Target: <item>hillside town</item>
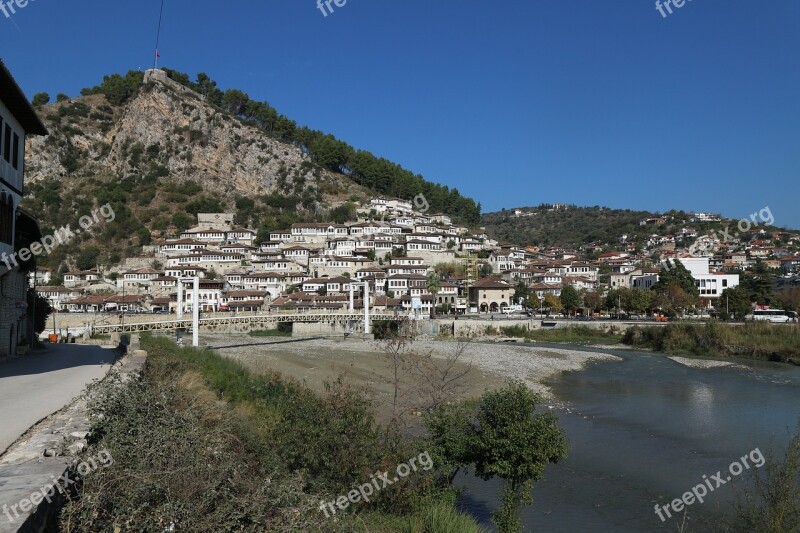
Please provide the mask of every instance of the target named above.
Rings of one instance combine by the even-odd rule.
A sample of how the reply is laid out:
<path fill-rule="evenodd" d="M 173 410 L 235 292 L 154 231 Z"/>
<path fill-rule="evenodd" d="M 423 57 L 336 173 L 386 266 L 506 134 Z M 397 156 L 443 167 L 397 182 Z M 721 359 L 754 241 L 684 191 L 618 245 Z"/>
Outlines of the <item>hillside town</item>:
<path fill-rule="evenodd" d="M 740 275 L 759 261 L 786 274 L 779 282 L 786 287 L 797 287 L 800 259 L 786 251 L 800 242 L 800 234 L 755 228 L 740 238 L 729 239 L 703 234 L 692 223 L 722 220 L 718 215 L 694 213 L 677 234 L 662 235 L 657 228 L 669 221 L 669 217 L 643 220 L 640 225 L 654 228 L 642 250 L 621 235 L 617 251 L 604 251 L 604 247 L 590 242 L 578 249 L 525 247 L 497 241 L 481 230 L 475 231 L 454 223 L 448 215 L 427 212 L 424 196 L 410 200 L 380 197 L 360 206 L 358 221 L 344 224 L 298 223 L 285 230 L 270 232 L 268 241 L 257 242 L 257 231 L 235 225 L 233 213 L 198 213 L 196 225 L 165 241 L 144 247 L 141 256 L 127 259 L 117 267 L 65 272 L 62 286 L 50 285 L 52 272 L 40 267 L 30 281 L 56 311 L 75 313 L 174 313 L 178 305 L 177 284 L 183 278 L 200 277 L 199 309 L 203 312 L 245 312 L 291 310 L 343 310 L 349 307 L 351 288 L 356 294 L 354 309 L 363 308 L 363 288 L 368 285 L 375 310 L 448 314 L 491 313 L 523 309 L 519 288 L 520 284 L 543 305 L 548 296 L 559 298 L 564 287 L 572 286 L 579 294 L 596 293 L 604 296 L 612 289 L 652 289 L 658 282 L 662 267 L 677 260 L 692 273 L 703 308 L 714 308 L 725 289 L 738 287 Z M 184 311 L 195 305 L 188 294 Z M 569 209 L 558 204 L 551 209 Z"/>

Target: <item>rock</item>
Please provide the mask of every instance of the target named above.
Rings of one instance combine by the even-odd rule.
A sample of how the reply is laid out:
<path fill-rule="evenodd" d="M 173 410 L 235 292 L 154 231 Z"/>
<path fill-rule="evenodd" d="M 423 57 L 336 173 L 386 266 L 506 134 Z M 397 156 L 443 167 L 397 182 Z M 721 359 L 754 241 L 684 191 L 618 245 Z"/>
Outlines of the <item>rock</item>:
<path fill-rule="evenodd" d="M 87 446 L 86 442 L 82 441 L 78 441 L 69 446 L 69 452 L 73 455 L 77 455 L 81 453 L 86 450 Z"/>

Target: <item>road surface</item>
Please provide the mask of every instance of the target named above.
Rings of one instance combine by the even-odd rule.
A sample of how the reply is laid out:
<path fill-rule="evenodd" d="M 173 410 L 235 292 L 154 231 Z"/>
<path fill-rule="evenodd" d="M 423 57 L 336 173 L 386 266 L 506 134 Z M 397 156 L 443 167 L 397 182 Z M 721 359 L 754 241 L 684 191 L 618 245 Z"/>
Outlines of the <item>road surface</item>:
<path fill-rule="evenodd" d="M 117 357 L 117 351 L 96 346 L 86 346 L 70 344 L 45 344 L 45 348 L 33 351 L 27 355 L 0 365 L 0 455 L 6 450 L 24 433 L 37 422 L 67 405 L 84 390 L 87 384 L 106 375 Z"/>

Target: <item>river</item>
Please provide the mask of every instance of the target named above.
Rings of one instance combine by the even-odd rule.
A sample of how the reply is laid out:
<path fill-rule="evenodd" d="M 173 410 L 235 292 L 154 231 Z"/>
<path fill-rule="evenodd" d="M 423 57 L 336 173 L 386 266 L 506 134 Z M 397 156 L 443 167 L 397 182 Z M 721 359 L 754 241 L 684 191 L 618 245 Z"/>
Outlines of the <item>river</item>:
<path fill-rule="evenodd" d="M 800 411 L 800 368 L 780 364 L 735 360 L 736 366 L 708 368 L 691 368 L 658 354 L 625 350 L 596 350 L 620 356 L 623 361 L 591 363 L 585 370 L 566 373 L 550 382 L 557 401 L 544 402 L 552 407 L 570 442 L 570 456 L 559 464 L 547 466 L 544 480 L 534 483 L 534 503 L 523 511 L 525 531 L 554 532 L 615 532 L 676 531 L 683 516 L 661 519 L 655 514 L 655 503 L 666 504 L 722 470 L 724 485 L 710 492 L 703 504 L 696 502 L 688 508 L 687 531 L 710 531 L 730 514 L 736 491 L 731 486 L 748 478 L 748 471 L 727 483 L 728 467 L 756 448 L 765 455 L 772 445 L 781 452 L 797 426 Z M 456 480 L 466 489 L 459 503 L 491 530 L 491 512 L 498 507 L 501 488 L 499 480 L 483 481 L 471 476 L 462 476 Z"/>

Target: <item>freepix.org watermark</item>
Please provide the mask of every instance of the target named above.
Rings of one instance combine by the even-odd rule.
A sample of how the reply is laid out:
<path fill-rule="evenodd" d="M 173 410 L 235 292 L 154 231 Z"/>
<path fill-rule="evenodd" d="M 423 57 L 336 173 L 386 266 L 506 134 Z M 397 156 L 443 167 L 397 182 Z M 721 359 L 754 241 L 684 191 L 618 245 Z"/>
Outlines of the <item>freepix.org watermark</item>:
<path fill-rule="evenodd" d="M 329 15 L 334 13 L 334 9 L 333 5 L 340 8 L 345 6 L 348 0 L 317 0 L 317 6 L 325 18 Z"/>
<path fill-rule="evenodd" d="M 67 491 L 77 482 L 78 478 L 84 478 L 103 467 L 111 466 L 115 462 L 109 451 L 101 450 L 98 454 L 83 461 L 76 460 L 70 469 L 59 477 L 51 476 L 52 484 L 43 487 L 38 491 L 10 506 L 4 504 L 2 508 L 3 513 L 11 523 L 18 519 L 27 517 L 27 513 L 44 501 L 51 503 L 58 492 L 67 498 Z"/>
<path fill-rule="evenodd" d="M 703 503 L 705 497 L 718 488 L 731 481 L 734 476 L 739 476 L 752 466 L 759 468 L 765 464 L 765 458 L 758 447 L 742 457 L 739 461 L 734 461 L 729 467 L 727 477 L 721 470 L 710 476 L 702 475 L 703 482 L 695 486 L 689 491 L 684 493 L 681 498 L 677 498 L 665 505 L 655 504 L 655 513 L 664 523 L 667 518 L 672 518 L 671 510 L 677 514 L 696 502 Z"/>
<path fill-rule="evenodd" d="M 88 215 L 84 215 L 79 218 L 79 225 L 81 229 L 71 230 L 69 226 L 62 227 L 54 232 L 54 234 L 43 237 L 41 241 L 36 242 L 9 255 L 5 251 L 0 257 L 0 262 L 9 270 L 19 266 L 19 261 L 25 262 L 36 256 L 50 253 L 59 245 L 66 244 L 83 232 L 91 232 L 92 228 L 102 220 L 107 223 L 112 222 L 115 218 L 115 214 L 110 204 L 106 204 L 94 210 Z"/>
<path fill-rule="evenodd" d="M 699 238 L 693 247 L 699 251 L 708 251 L 713 247 L 715 242 L 719 241 L 723 244 L 729 243 L 740 237 L 741 234 L 749 231 L 754 228 L 758 228 L 762 224 L 768 226 L 772 226 L 775 222 L 775 218 L 769 206 L 765 207 L 738 221 L 736 227 L 739 231 L 732 231 L 729 225 L 718 231 L 715 230 Z"/>
<path fill-rule="evenodd" d="M 0 11 L 4 14 L 6 18 L 10 18 L 12 15 L 16 14 L 17 9 L 21 9 L 26 7 L 31 2 L 36 0 L 0 0 Z"/>
<path fill-rule="evenodd" d="M 372 495 L 406 477 L 412 472 L 416 472 L 419 466 L 422 470 L 429 471 L 433 466 L 433 462 L 427 451 L 421 453 L 416 457 L 409 459 L 407 463 L 401 463 L 396 468 L 396 476 L 390 479 L 389 471 L 370 476 L 370 481 L 359 486 L 348 492 L 347 496 L 342 496 L 329 502 L 321 502 L 320 509 L 324 513 L 326 517 L 330 517 L 328 509 L 335 515 L 336 513 L 336 508 L 343 511 L 347 509 L 351 503 L 365 502 L 369 502 Z"/>
<path fill-rule="evenodd" d="M 677 9 L 684 7 L 687 3 L 693 0 L 665 0 L 662 4 L 662 0 L 656 0 L 655 4 L 656 8 L 661 14 L 663 19 L 669 15 L 673 14 L 673 7 Z"/>

